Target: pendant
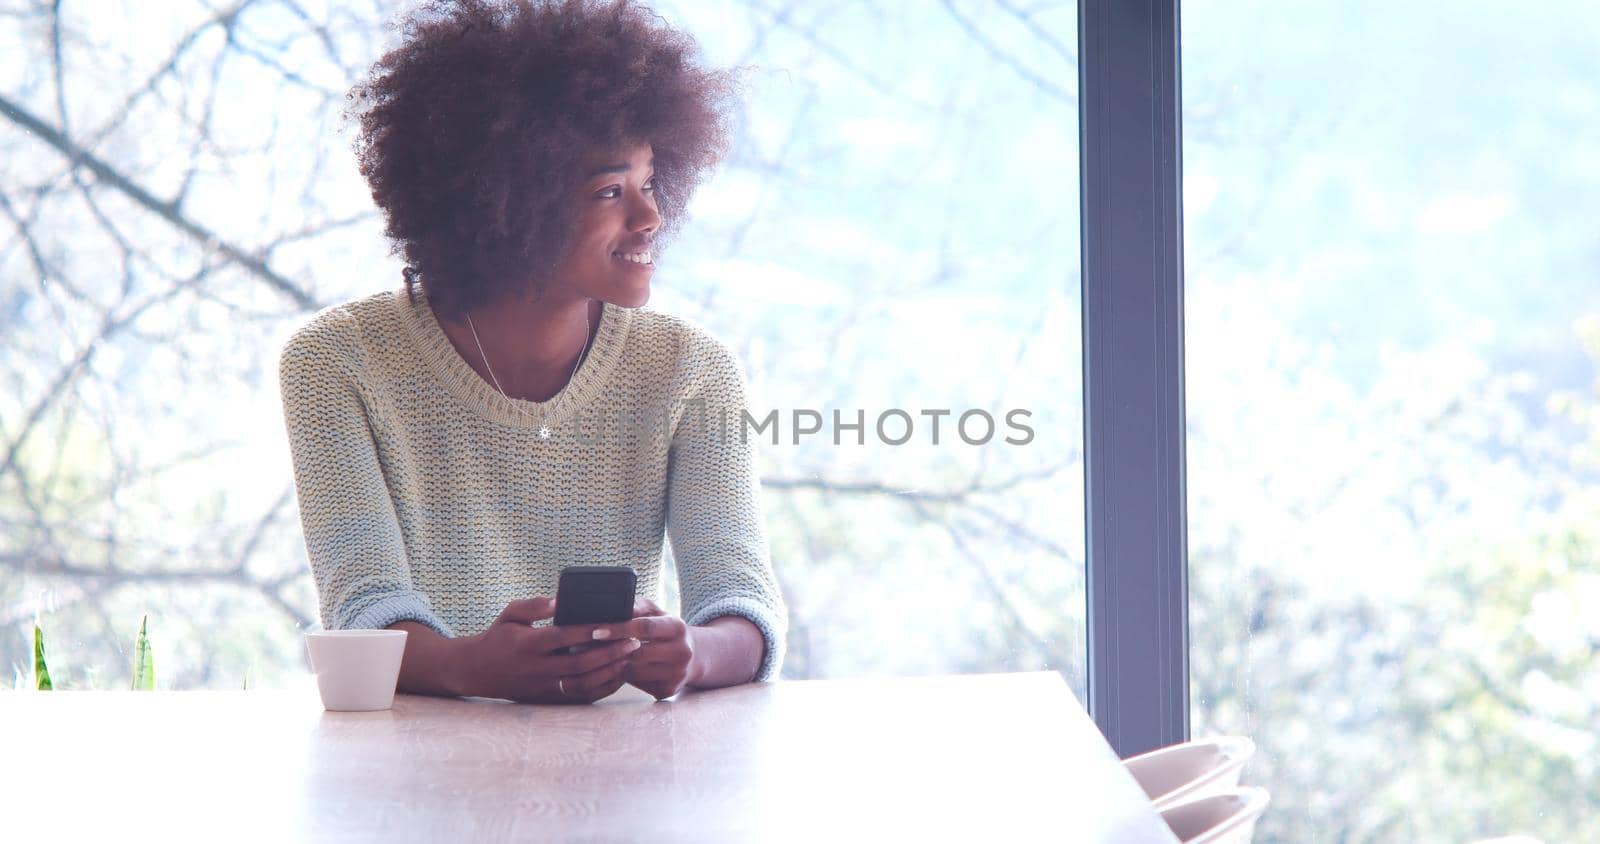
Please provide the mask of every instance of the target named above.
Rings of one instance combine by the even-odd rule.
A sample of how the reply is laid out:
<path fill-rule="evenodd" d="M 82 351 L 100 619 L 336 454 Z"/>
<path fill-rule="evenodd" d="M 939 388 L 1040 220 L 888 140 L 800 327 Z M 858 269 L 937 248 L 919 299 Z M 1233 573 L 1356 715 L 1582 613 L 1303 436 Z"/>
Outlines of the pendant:
<path fill-rule="evenodd" d="M 542 439 L 549 439 L 551 435 L 551 429 L 547 426 L 542 425 L 538 430 L 538 436 Z"/>

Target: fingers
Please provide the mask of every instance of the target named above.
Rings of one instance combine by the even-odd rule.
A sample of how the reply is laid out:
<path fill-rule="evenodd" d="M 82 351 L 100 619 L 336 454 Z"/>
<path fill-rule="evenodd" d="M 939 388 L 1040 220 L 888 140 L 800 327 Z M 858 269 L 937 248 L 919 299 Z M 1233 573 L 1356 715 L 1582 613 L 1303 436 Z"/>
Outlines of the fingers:
<path fill-rule="evenodd" d="M 546 653 L 575 645 L 591 643 L 597 641 L 613 641 L 628 638 L 636 638 L 631 629 L 632 621 L 614 624 L 550 626 L 536 631 L 539 650 Z M 596 631 L 605 634 L 596 637 Z"/>
<path fill-rule="evenodd" d="M 564 677 L 584 674 L 623 660 L 641 647 L 641 643 L 633 638 L 622 640 L 576 654 L 551 657 L 553 673 Z"/>
<path fill-rule="evenodd" d="M 639 649 L 629 657 L 629 662 L 636 666 L 668 665 L 673 666 L 681 666 L 687 664 L 693 654 L 681 640 L 671 642 L 643 643 Z"/>
<path fill-rule="evenodd" d="M 505 694 L 495 695 L 526 703 L 588 703 L 611 694 L 624 683 L 628 655 L 641 646 L 636 640 L 625 639 L 602 644 L 594 650 L 571 656 L 543 654 L 533 661 L 522 660 L 518 669 L 504 678 L 503 685 L 512 690 Z M 532 629 L 518 632 L 532 633 Z"/>
<path fill-rule="evenodd" d="M 532 598 L 510 601 L 496 619 L 495 623 L 518 623 L 527 624 L 554 617 L 556 603 L 554 598 L 541 596 Z"/>
<path fill-rule="evenodd" d="M 642 640 L 654 642 L 682 639 L 686 636 L 687 626 L 681 619 L 671 616 L 663 615 L 659 616 L 644 616 L 636 618 L 627 625 L 629 635 Z"/>
<path fill-rule="evenodd" d="M 643 643 L 640 649 L 627 657 L 631 674 L 642 676 L 668 675 L 685 673 L 693 655 L 691 649 L 685 640 L 674 640 L 665 642 Z"/>
<path fill-rule="evenodd" d="M 633 615 L 636 618 L 643 616 L 664 616 L 666 614 L 656 603 L 649 599 L 645 598 L 637 598 L 634 604 Z"/>
<path fill-rule="evenodd" d="M 682 664 L 641 665 L 630 661 L 624 675 L 625 681 L 659 699 L 664 699 L 672 696 L 684 688 L 687 680 L 687 673 Z"/>
<path fill-rule="evenodd" d="M 625 681 L 624 676 L 627 666 L 626 660 L 617 660 L 590 671 L 575 675 L 560 678 L 557 689 L 563 698 L 568 701 L 586 703 L 601 699 L 615 692 Z"/>
<path fill-rule="evenodd" d="M 587 702 L 592 703 L 608 697 L 627 683 L 625 677 L 619 672 L 617 676 L 597 688 L 590 690 L 587 695 Z"/>
<path fill-rule="evenodd" d="M 545 634 L 553 636 L 551 650 L 593 642 L 593 631 L 603 631 L 605 635 L 598 641 L 632 638 L 647 641 L 671 641 L 686 638 L 687 626 L 681 619 L 667 615 L 637 617 L 628 622 L 616 624 L 591 626 L 575 626 L 549 629 L 560 632 Z"/>

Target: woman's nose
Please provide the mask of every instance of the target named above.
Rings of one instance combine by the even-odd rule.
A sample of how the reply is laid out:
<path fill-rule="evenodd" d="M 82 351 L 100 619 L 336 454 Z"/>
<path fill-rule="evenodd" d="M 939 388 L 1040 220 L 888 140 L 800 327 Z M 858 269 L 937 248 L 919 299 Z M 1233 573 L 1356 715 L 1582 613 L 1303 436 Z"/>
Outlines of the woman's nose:
<path fill-rule="evenodd" d="M 630 231 L 643 232 L 652 232 L 659 228 L 661 219 L 653 199 L 642 194 L 632 205 L 629 210 L 628 227 Z"/>

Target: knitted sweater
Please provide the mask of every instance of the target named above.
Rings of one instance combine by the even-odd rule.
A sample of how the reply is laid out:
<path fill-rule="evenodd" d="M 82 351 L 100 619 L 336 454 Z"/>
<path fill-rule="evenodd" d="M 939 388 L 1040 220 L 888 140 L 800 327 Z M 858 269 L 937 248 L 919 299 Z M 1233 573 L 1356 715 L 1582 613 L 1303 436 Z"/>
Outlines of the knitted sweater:
<path fill-rule="evenodd" d="M 752 446 L 738 426 L 746 405 L 744 381 L 735 356 L 718 340 L 681 319 L 644 309 L 630 310 L 606 304 L 590 350 L 568 386 L 546 403 L 507 399 L 479 377 L 454 349 L 420 291 L 414 304 L 401 288 L 325 309 L 294 334 L 281 352 L 280 382 L 301 518 L 323 624 L 327 629 L 382 628 L 401 620 L 418 621 L 445 636 L 474 635 L 489 627 L 510 600 L 555 595 L 561 568 L 572 565 L 628 565 L 637 571 L 639 596 L 659 596 L 664 534 L 671 542 L 685 623 L 699 626 L 725 614 L 745 617 L 759 628 L 766 644 L 756 680 L 778 677 L 784 654 L 787 614 L 769 560 Z"/>

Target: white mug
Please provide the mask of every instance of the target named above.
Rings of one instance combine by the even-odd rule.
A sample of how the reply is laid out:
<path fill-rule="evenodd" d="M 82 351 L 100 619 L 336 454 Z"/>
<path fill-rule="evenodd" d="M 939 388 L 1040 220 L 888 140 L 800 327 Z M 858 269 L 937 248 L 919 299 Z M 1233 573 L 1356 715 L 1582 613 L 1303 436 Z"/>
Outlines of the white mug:
<path fill-rule="evenodd" d="M 380 630 L 340 630 L 309 632 L 304 635 L 324 708 L 331 711 L 367 711 L 386 710 L 392 707 L 408 631 L 384 629 Z"/>

